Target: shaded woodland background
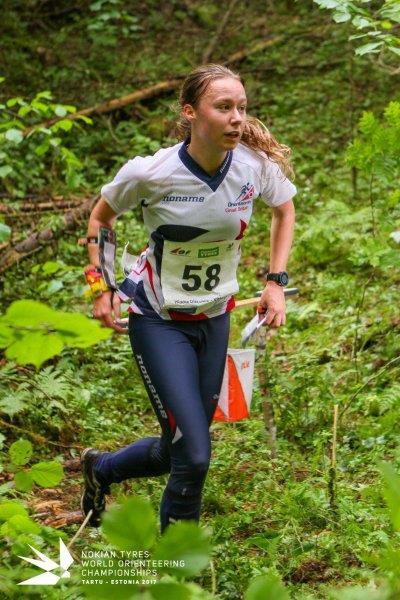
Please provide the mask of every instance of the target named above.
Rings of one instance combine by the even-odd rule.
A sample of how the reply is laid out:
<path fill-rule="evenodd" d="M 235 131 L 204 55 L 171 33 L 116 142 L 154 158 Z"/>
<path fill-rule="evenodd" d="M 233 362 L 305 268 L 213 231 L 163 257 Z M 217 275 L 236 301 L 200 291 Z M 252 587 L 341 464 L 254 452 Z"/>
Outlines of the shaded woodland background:
<path fill-rule="evenodd" d="M 398 2 L 233 1 L 225 5 L 197 0 L 184 0 L 165 3 L 112 0 L 57 2 L 49 0 L 7 1 L 2 2 L 0 62 L 0 266 L 1 278 L 0 359 L 0 520 L 2 555 L 0 589 L 4 597 L 18 597 L 17 582 L 38 573 L 17 557 L 30 555 L 28 543 L 56 557 L 59 535 L 69 542 L 81 524 L 79 452 L 88 445 L 109 451 L 146 435 L 157 435 L 158 428 L 132 358 L 128 340 L 100 330 L 86 318 L 92 313 L 81 269 L 88 259 L 76 240 L 86 233 L 87 218 L 102 186 L 130 156 L 150 154 L 172 143 L 177 90 L 186 73 L 202 62 L 222 62 L 240 71 L 245 79 L 250 113 L 262 119 L 280 141 L 291 147 L 295 173 L 297 225 L 289 269 L 292 284 L 300 289 L 299 297 L 289 300 L 286 327 L 266 333 L 266 349 L 258 359 L 252 418 L 235 424 L 213 424 L 213 459 L 205 490 L 202 526 L 209 527 L 209 541 L 198 531 L 185 532 L 200 560 L 181 582 L 178 573 L 166 573 L 164 585 L 133 589 L 81 586 L 79 569 L 71 567 L 71 578 L 43 591 L 24 588 L 31 597 L 58 598 L 108 597 L 177 598 L 287 598 L 394 599 L 400 596 L 399 508 L 400 504 L 398 423 L 400 418 L 398 264 L 400 138 Z M 268 261 L 270 211 L 256 202 L 252 224 L 242 245 L 241 298 L 261 290 Z M 146 540 L 149 548 L 155 543 L 157 510 L 164 479 L 130 481 L 113 488 L 112 502 L 126 507 L 153 532 Z M 113 519 L 99 531 L 84 529 L 72 547 L 77 564 L 82 548 L 123 547 L 115 535 L 116 523 L 127 517 L 115 510 Z M 139 210 L 118 219 L 119 254 L 126 239 L 138 252 L 147 242 Z M 248 309 L 233 314 L 231 347 L 239 347 L 241 330 L 253 313 Z M 181 547 L 173 537 L 162 550 L 169 557 Z M 334 439 L 332 429 L 335 413 L 338 417 Z M 126 506 L 128 496 L 140 503 Z"/>

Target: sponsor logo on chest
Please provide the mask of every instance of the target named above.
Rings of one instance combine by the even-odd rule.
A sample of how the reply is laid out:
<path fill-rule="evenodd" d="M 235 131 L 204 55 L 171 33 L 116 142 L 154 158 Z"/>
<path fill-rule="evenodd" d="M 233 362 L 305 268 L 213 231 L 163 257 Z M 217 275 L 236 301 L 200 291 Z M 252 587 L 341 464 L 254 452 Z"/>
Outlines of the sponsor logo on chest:
<path fill-rule="evenodd" d="M 165 203 L 176 202 L 186 202 L 203 203 L 206 197 L 202 196 L 181 195 L 167 194 L 162 197 L 161 202 Z"/>

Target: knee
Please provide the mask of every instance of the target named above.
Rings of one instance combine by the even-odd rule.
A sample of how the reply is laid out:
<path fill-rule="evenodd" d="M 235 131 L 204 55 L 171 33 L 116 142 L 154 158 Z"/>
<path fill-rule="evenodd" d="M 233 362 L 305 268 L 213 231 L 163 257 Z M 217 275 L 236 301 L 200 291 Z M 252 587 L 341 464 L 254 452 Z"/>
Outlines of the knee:
<path fill-rule="evenodd" d="M 187 469 L 190 474 L 196 477 L 202 477 L 206 475 L 208 471 L 210 463 L 210 456 L 205 456 L 200 455 L 191 457 L 190 461 L 188 461 L 187 465 Z"/>

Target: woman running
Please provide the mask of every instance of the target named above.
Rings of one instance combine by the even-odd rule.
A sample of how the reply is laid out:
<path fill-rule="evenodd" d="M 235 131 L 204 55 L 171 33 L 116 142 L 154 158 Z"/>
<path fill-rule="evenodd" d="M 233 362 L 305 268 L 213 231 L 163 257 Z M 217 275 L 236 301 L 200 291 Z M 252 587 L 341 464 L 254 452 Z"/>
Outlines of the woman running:
<path fill-rule="evenodd" d="M 104 291 L 94 299 L 93 317 L 119 332 L 124 331 L 116 324 L 121 300 L 129 303 L 129 334 L 134 356 L 161 428 L 161 436 L 144 438 L 114 452 L 101 452 L 90 447 L 81 454 L 84 488 L 81 504 L 84 515 L 93 510 L 89 522 L 98 527 L 110 484 L 132 478 L 169 474 L 160 509 L 161 531 L 177 520 L 199 520 L 202 491 L 209 466 L 211 451 L 209 427 L 216 409 L 222 382 L 228 343 L 230 312 L 235 306 L 234 295 L 238 290 L 236 271 L 240 256 L 240 243 L 250 219 L 254 200 L 259 198 L 272 208 L 269 273 L 258 307 L 259 312 L 266 313 L 266 326 L 279 327 L 285 323 L 285 303 L 283 287 L 288 281 L 286 266 L 293 237 L 295 187 L 285 175 L 291 175 L 288 147 L 278 143 L 262 123 L 246 114 L 246 94 L 241 76 L 223 66 L 212 64 L 196 68 L 184 81 L 179 98 L 180 114 L 176 129 L 181 142 L 145 157 L 136 157 L 125 164 L 111 182 L 102 187 L 100 199 L 91 213 L 88 228 L 89 265 L 85 269 L 88 278 L 98 278 Z M 116 216 L 139 205 L 142 207 L 144 222 L 148 232 L 148 244 L 115 295 L 101 278 L 96 237 L 101 226 L 111 228 Z"/>

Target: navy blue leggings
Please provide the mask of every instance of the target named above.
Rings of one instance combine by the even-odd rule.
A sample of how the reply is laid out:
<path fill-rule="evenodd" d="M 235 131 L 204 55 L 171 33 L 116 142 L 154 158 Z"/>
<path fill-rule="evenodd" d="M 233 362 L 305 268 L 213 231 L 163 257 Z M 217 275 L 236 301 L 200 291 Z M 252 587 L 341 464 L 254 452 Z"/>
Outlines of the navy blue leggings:
<path fill-rule="evenodd" d="M 162 498 L 160 510 L 161 532 L 171 522 L 183 519 L 192 519 L 199 522 L 202 490 L 209 466 L 211 451 L 209 428 L 217 405 L 222 382 L 229 335 L 229 313 L 208 319 L 188 322 L 163 320 L 158 315 L 152 317 L 131 313 L 129 320 L 129 334 L 134 355 L 151 402 L 161 426 L 161 437 L 143 438 L 113 453 L 104 453 L 96 465 L 96 474 L 105 485 L 134 477 L 157 476 L 166 473 L 171 473 Z"/>

